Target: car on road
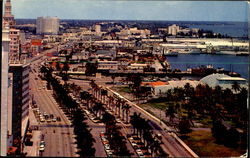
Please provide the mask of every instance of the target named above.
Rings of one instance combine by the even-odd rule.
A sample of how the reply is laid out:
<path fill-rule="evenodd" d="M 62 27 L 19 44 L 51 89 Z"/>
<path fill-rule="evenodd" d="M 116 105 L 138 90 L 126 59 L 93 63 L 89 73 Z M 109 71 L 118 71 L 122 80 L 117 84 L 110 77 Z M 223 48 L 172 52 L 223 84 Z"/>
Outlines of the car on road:
<path fill-rule="evenodd" d="M 107 149 L 110 150 L 110 145 L 108 144 L 104 144 L 104 147 L 107 151 Z"/>
<path fill-rule="evenodd" d="M 43 152 L 45 149 L 45 147 L 41 147 L 40 146 L 39 151 Z"/>
<path fill-rule="evenodd" d="M 113 155 L 112 151 L 107 149 L 106 152 L 108 157 L 114 156 Z"/>
<path fill-rule="evenodd" d="M 138 153 L 139 158 L 140 157 L 144 157 L 144 154 L 142 153 Z"/>
<path fill-rule="evenodd" d="M 101 137 L 102 141 L 108 141 L 105 137 Z"/>
<path fill-rule="evenodd" d="M 51 119 L 49 119 L 45 121 L 47 121 L 47 123 L 49 123 L 51 122 Z"/>
<path fill-rule="evenodd" d="M 118 123 L 121 123 L 121 120 L 120 119 L 116 119 L 117 124 Z"/>
<path fill-rule="evenodd" d="M 144 157 L 144 156 L 143 152 L 139 149 L 136 150 L 136 151 L 139 157 Z"/>
<path fill-rule="evenodd" d="M 56 120 L 60 122 L 61 120 L 61 118 L 60 117 L 55 118 L 58 119 Z"/>
<path fill-rule="evenodd" d="M 52 121 L 55 122 L 58 120 L 55 118 L 53 118 Z"/>
<path fill-rule="evenodd" d="M 132 146 L 137 146 L 137 144 L 136 143 L 132 143 L 131 142 Z"/>
<path fill-rule="evenodd" d="M 41 144 L 45 146 L 45 141 L 41 141 L 40 144 L 41 146 Z"/>
<path fill-rule="evenodd" d="M 40 122 L 45 122 L 45 119 L 41 119 Z"/>

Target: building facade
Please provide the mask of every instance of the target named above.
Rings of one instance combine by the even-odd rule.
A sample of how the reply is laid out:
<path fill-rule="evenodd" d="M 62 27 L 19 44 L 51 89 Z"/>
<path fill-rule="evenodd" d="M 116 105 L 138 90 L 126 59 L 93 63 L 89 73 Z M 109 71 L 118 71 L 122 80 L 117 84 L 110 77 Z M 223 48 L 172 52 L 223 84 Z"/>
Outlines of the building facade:
<path fill-rule="evenodd" d="M 6 0 L 5 7 L 5 11 L 3 17 L 3 24 L 4 26 L 8 26 L 10 27 L 15 26 L 15 22 L 14 17 L 12 14 L 11 9 L 12 9 L 11 5 L 11 1 L 10 0 Z"/>
<path fill-rule="evenodd" d="M 12 128 L 13 142 L 17 140 L 22 141 L 28 125 L 29 103 L 30 98 L 29 91 L 29 79 L 30 65 L 28 64 L 10 64 L 9 67 L 9 71 L 12 75 L 12 117 Z M 15 146 L 20 149 L 22 147 L 20 146 Z"/>
<path fill-rule="evenodd" d="M 2 43 L 1 62 L 1 77 L 0 81 L 1 85 L 1 96 L 0 102 L 1 100 L 0 117 L 1 120 L 0 125 L 0 156 L 6 156 L 7 154 L 7 147 L 8 121 L 8 99 L 7 101 L 8 95 L 7 89 L 8 87 L 8 63 L 9 45 L 10 41 L 9 36 L 9 32 L 8 28 L 3 27 L 2 32 Z"/>
<path fill-rule="evenodd" d="M 180 27 L 175 24 L 168 27 L 168 34 L 176 36 L 174 35 L 177 35 L 178 31 L 179 33 Z"/>
<path fill-rule="evenodd" d="M 10 42 L 10 59 L 13 60 L 18 60 L 20 53 L 19 55 L 20 51 L 20 30 L 12 28 L 10 30 L 10 34 L 9 36 L 11 41 Z"/>
<path fill-rule="evenodd" d="M 36 21 L 36 33 L 39 34 L 54 34 L 54 35 L 58 34 L 59 30 L 59 18 L 57 17 L 38 17 Z"/>

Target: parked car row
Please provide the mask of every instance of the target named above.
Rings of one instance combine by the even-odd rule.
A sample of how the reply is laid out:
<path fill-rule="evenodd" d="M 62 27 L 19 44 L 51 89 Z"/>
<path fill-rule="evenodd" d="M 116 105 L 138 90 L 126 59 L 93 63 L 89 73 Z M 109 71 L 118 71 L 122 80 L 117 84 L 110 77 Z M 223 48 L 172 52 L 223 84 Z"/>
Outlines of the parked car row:
<path fill-rule="evenodd" d="M 108 139 L 107 138 L 107 134 L 106 136 L 105 132 L 101 132 L 100 135 L 102 141 L 105 151 L 106 152 L 108 157 L 110 157 L 115 156 L 113 154 L 113 150 L 111 150 Z"/>
<path fill-rule="evenodd" d="M 128 138 L 129 141 L 139 157 L 151 157 L 151 155 L 146 148 L 144 144 L 145 143 L 142 143 L 139 137 L 134 136 L 134 137 L 132 136 Z"/>
<path fill-rule="evenodd" d="M 84 111 L 89 118 L 89 119 L 95 123 L 101 123 L 101 120 L 97 118 L 96 117 L 96 116 L 88 111 L 89 110 L 84 109 Z"/>
<path fill-rule="evenodd" d="M 61 118 L 60 117 L 56 117 L 52 114 L 48 114 L 45 112 L 41 112 L 39 108 L 32 109 L 34 110 L 34 113 L 39 122 L 43 123 L 44 122 L 48 122 L 46 123 L 61 121 Z"/>

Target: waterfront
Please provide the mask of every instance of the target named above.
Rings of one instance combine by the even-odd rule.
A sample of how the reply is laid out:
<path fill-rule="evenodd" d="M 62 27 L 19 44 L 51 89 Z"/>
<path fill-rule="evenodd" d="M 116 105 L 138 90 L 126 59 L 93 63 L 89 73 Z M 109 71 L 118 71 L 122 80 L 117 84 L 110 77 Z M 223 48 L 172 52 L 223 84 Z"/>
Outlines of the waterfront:
<path fill-rule="evenodd" d="M 213 65 L 215 69 L 216 68 L 223 68 L 226 70 L 231 70 L 238 73 L 244 78 L 249 79 L 249 69 L 248 71 L 249 63 L 249 57 L 247 56 L 224 55 L 220 55 L 202 54 L 198 55 L 192 54 L 180 54 L 176 57 L 166 57 L 167 60 L 170 64 L 172 69 L 176 69 L 185 70 L 188 68 L 194 68 L 203 65 Z"/>

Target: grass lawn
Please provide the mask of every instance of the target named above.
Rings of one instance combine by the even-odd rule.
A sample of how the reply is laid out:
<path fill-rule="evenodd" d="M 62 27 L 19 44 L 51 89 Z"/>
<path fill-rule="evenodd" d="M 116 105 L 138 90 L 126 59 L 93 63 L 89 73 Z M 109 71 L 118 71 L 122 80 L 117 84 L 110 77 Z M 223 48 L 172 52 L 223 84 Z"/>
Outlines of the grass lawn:
<path fill-rule="evenodd" d="M 127 93 L 132 93 L 131 89 L 127 86 L 122 86 L 118 87 L 112 87 L 111 89 L 118 91 L 120 94 L 120 92 Z"/>
<path fill-rule="evenodd" d="M 217 144 L 216 145 L 215 140 L 212 136 L 211 132 L 209 131 L 198 130 L 196 131 L 192 131 L 192 132 L 188 134 L 188 137 L 184 137 L 180 136 L 180 137 L 196 154 L 201 157 L 237 157 L 245 153 L 246 152 L 245 150 L 226 147 L 223 145 Z"/>
<path fill-rule="evenodd" d="M 160 109 L 163 110 L 167 109 L 165 108 L 169 106 L 168 105 L 167 103 L 145 103 L 147 104 L 142 104 L 142 106 L 147 106 Z"/>

